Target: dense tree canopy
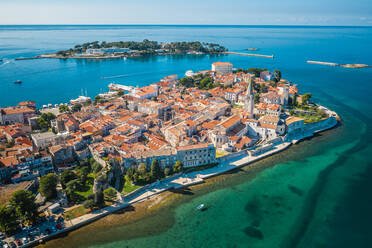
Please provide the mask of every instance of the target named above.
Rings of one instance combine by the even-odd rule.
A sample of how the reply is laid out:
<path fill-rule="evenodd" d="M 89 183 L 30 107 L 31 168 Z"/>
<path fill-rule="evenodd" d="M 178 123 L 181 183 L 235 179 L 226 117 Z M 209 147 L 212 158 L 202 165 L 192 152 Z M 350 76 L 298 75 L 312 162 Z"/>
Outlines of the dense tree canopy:
<path fill-rule="evenodd" d="M 152 163 L 150 171 L 151 178 L 154 180 L 161 179 L 162 177 L 162 173 L 159 163 L 157 159 L 154 159 L 152 162 Z"/>
<path fill-rule="evenodd" d="M 57 192 L 56 188 L 58 181 L 58 177 L 56 174 L 52 173 L 49 174 L 42 177 L 41 176 L 40 182 L 39 191 L 42 196 L 46 197 L 47 200 L 52 199 L 56 197 L 57 196 Z"/>
<path fill-rule="evenodd" d="M 111 201 L 116 199 L 117 197 L 117 192 L 114 188 L 110 187 L 111 188 L 108 188 L 103 191 L 104 197 L 107 200 L 111 200 Z"/>
<path fill-rule="evenodd" d="M 147 39 L 142 40 L 144 41 L 126 41 L 108 42 L 104 41 L 100 42 L 98 41 L 88 42 L 80 45 L 76 45 L 72 48 L 67 50 L 57 52 L 58 55 L 65 56 L 71 54 L 84 52 L 88 49 L 92 48 L 95 49 L 116 47 L 121 48 L 127 48 L 147 53 L 152 53 L 158 49 L 165 49 L 173 53 L 201 52 L 204 53 L 219 53 L 227 51 L 227 49 L 219 44 L 211 43 L 202 43 L 198 41 L 186 42 L 173 42 L 162 44 L 156 41 L 151 41 Z"/>
<path fill-rule="evenodd" d="M 9 201 L 9 205 L 15 209 L 15 212 L 18 219 L 24 222 L 29 223 L 33 223 L 35 222 L 38 215 L 38 207 L 36 203 L 35 202 L 35 196 L 30 191 L 26 190 L 18 190 L 13 193 Z"/>
<path fill-rule="evenodd" d="M 57 117 L 54 114 L 49 112 L 50 113 L 43 113 L 37 120 L 39 127 L 44 131 L 48 130 L 49 127 L 51 127 L 51 120 L 55 119 Z"/>
<path fill-rule="evenodd" d="M 17 218 L 15 210 L 15 208 L 9 205 L 5 204 L 6 205 L 0 206 L 0 227 L 1 231 L 5 233 L 9 233 L 13 231 L 17 228 L 18 225 Z"/>
<path fill-rule="evenodd" d="M 60 176 L 61 183 L 63 188 L 65 188 L 68 182 L 70 182 L 72 180 L 77 178 L 77 175 L 71 170 L 66 170 L 62 172 Z"/>

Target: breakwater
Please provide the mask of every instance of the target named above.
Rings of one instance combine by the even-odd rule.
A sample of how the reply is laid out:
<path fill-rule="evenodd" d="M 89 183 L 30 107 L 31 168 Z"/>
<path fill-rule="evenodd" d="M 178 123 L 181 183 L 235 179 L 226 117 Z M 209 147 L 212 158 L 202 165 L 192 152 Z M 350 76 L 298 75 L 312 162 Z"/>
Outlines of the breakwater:
<path fill-rule="evenodd" d="M 247 53 L 231 52 L 225 52 L 225 54 L 241 55 L 244 56 L 252 56 L 257 57 L 272 58 L 273 60 L 274 56 L 275 55 L 270 55 L 254 54 Z"/>
<path fill-rule="evenodd" d="M 330 62 L 326 62 L 316 61 L 308 60 L 305 62 L 312 64 L 316 64 L 332 66 L 337 66 L 347 68 L 361 68 L 372 67 L 366 64 L 341 64 Z"/>
<path fill-rule="evenodd" d="M 339 66 L 339 64 L 331 62 L 327 62 L 315 61 L 308 60 L 305 62 L 312 64 L 328 65 L 331 66 Z"/>

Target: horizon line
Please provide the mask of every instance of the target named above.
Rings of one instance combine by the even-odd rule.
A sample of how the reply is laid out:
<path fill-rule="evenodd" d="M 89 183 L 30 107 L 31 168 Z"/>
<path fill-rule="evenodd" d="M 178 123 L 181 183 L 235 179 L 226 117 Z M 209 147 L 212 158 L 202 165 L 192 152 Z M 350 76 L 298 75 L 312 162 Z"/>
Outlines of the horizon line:
<path fill-rule="evenodd" d="M 0 24 L 0 26 L 207 26 L 205 27 L 212 26 L 223 26 L 248 27 L 303 27 L 372 27 L 372 25 L 330 25 L 308 24 Z"/>

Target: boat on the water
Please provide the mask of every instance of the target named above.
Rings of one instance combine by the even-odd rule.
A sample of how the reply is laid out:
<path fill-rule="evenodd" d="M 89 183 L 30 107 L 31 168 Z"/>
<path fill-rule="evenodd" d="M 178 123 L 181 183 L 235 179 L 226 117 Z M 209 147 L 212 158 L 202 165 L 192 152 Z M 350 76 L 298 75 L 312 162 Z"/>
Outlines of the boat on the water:
<path fill-rule="evenodd" d="M 191 70 L 187 70 L 189 71 L 186 71 L 185 76 L 190 77 L 196 74 Z"/>
<path fill-rule="evenodd" d="M 21 80 L 18 80 L 14 81 L 14 84 L 21 84 L 23 82 Z"/>
<path fill-rule="evenodd" d="M 252 51 L 258 51 L 260 49 L 256 48 L 248 48 L 245 50 Z"/>
<path fill-rule="evenodd" d="M 195 208 L 198 210 L 203 211 L 207 209 L 207 206 L 206 205 L 202 203 L 202 204 L 199 205 Z"/>

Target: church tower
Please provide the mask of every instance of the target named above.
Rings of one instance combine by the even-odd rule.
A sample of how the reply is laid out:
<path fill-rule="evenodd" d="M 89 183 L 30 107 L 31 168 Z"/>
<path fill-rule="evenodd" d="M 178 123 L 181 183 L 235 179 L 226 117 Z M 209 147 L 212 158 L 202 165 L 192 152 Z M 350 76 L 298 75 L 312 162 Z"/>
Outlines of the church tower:
<path fill-rule="evenodd" d="M 252 81 L 250 78 L 249 83 L 246 91 L 245 100 L 245 111 L 248 112 L 253 116 L 254 106 L 254 97 L 252 85 Z"/>

